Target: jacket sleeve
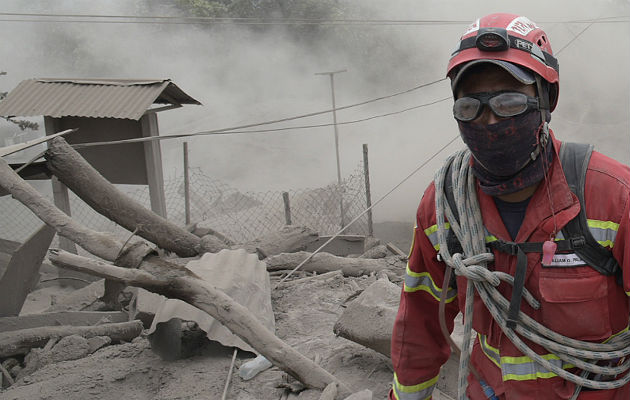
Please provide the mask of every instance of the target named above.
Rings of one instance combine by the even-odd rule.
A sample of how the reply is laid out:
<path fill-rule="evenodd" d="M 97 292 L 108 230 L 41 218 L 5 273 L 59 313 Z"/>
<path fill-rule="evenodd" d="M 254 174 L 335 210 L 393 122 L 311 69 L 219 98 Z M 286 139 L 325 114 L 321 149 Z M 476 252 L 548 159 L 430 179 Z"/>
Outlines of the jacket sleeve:
<path fill-rule="evenodd" d="M 623 288 L 627 295 L 630 296 L 630 200 L 626 200 L 626 202 L 622 216 L 614 242 L 613 253 L 619 264 L 622 270 L 623 282 Z"/>
<path fill-rule="evenodd" d="M 435 223 L 434 188 L 432 184 L 425 193 L 418 209 L 415 230 L 398 311 L 394 325 L 392 337 L 391 357 L 394 370 L 394 380 L 389 399 L 408 400 L 422 400 L 429 399 L 437 382 L 440 368 L 450 357 L 450 348 L 440 329 L 438 315 L 439 300 L 444 279 L 445 263 L 437 261 L 437 253 L 439 246 L 437 239 L 437 227 Z M 455 315 L 459 312 L 457 302 L 457 290 L 447 286 L 446 320 L 448 329 L 452 333 Z"/>

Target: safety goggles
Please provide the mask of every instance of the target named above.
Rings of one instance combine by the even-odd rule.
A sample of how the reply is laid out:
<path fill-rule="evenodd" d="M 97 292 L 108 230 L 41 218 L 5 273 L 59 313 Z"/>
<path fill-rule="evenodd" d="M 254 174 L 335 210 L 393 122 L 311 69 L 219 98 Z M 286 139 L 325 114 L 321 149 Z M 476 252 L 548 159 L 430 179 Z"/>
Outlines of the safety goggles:
<path fill-rule="evenodd" d="M 531 97 L 519 92 L 507 91 L 500 92 L 488 92 L 469 94 L 456 100 L 453 106 L 453 114 L 456 119 L 463 122 L 473 121 L 479 117 L 483 109 L 483 105 L 488 105 L 494 114 L 500 117 L 511 117 L 519 115 L 530 109 L 534 109 L 538 108 L 538 98 Z"/>

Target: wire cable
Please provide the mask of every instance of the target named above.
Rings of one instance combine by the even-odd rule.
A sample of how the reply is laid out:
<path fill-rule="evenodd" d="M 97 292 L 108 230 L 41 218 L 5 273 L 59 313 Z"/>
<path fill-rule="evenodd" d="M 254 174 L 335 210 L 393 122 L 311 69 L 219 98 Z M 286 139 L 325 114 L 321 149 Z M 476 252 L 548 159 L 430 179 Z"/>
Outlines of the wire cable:
<path fill-rule="evenodd" d="M 71 146 L 76 149 L 88 147 L 145 142 L 188 137 L 215 135 L 248 134 L 259 134 L 304 129 L 317 128 L 333 126 L 333 123 L 328 123 L 324 124 L 318 124 L 268 129 L 256 130 L 231 130 L 239 128 L 229 128 L 191 133 L 144 137 L 111 141 L 95 142 L 76 144 Z M 376 115 L 356 120 L 337 122 L 337 125 L 348 125 L 399 114 L 439 103 L 451 99 L 451 96 L 441 99 L 392 112 Z M 265 122 L 257 124 L 253 124 L 249 126 L 258 126 L 265 125 L 273 122 Z"/>
<path fill-rule="evenodd" d="M 126 24 L 132 23 L 137 24 L 222 24 L 245 25 L 308 25 L 312 24 L 323 25 L 398 25 L 402 26 L 419 25 L 456 25 L 469 24 L 470 20 L 418 19 L 397 19 L 325 18 L 288 18 L 266 17 L 217 17 L 183 16 L 143 15 L 81 14 L 49 13 L 22 13 L 0 12 L 0 16 L 8 17 L 0 20 L 6 22 L 43 22 L 66 23 L 103 23 Z M 562 21 L 554 20 L 545 20 L 539 22 L 550 23 L 624 23 L 629 21 L 630 16 L 613 16 L 590 19 L 566 20 Z"/>
<path fill-rule="evenodd" d="M 567 43 L 559 50 L 555 53 L 556 55 L 560 53 L 570 45 L 580 36 L 593 25 L 593 22 L 591 22 L 581 31 L 577 34 Z"/>
<path fill-rule="evenodd" d="M 314 255 L 318 253 L 337 237 L 345 231 L 349 227 L 369 211 L 379 204 L 425 166 L 461 136 L 458 134 L 417 167 L 397 184 L 375 202 L 371 206 L 367 208 L 333 235 L 323 244 L 313 252 L 305 259 L 300 263 L 276 284 L 273 289 L 275 289 L 290 276 L 310 260 Z"/>

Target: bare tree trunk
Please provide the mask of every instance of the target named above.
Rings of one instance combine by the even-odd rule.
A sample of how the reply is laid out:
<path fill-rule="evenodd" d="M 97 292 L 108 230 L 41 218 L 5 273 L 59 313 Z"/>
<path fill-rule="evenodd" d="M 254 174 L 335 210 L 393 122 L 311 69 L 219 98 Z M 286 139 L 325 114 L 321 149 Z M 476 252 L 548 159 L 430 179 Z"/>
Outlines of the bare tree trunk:
<path fill-rule="evenodd" d="M 141 321 L 131 321 L 129 322 L 104 324 L 92 326 L 48 326 L 4 332 L 0 332 L 0 358 L 5 358 L 28 353 L 32 347 L 43 347 L 52 338 L 59 338 L 72 335 L 78 335 L 87 338 L 98 336 L 107 336 L 111 338 L 113 342 L 126 341 L 130 341 L 142 333 L 143 326 Z"/>
<path fill-rule="evenodd" d="M 152 274 L 145 271 L 121 268 L 59 250 L 51 253 L 49 257 L 53 264 L 74 270 L 122 282 L 127 285 L 136 286 L 168 297 L 182 300 L 206 312 L 232 331 L 277 366 L 310 387 L 323 389 L 332 382 L 337 382 L 344 392 L 349 392 L 349 388 L 340 382 L 332 375 L 282 341 L 259 322 L 245 307 L 235 302 L 227 295 L 201 280 L 188 276 L 162 278 L 167 274 Z"/>
<path fill-rule="evenodd" d="M 59 234 L 73 241 L 89 252 L 107 260 L 115 261 L 123 245 L 110 235 L 93 231 L 77 223 L 51 203 L 16 174 L 3 159 L 0 159 L 0 186 L 12 194 L 12 196 L 27 207 L 44 222 L 50 226 L 55 228 Z"/>
<path fill-rule="evenodd" d="M 63 183 L 96 211 L 132 232 L 137 230 L 137 234 L 164 249 L 175 252 L 181 257 L 190 257 L 200 254 L 200 238 L 161 217 L 121 192 L 97 171 L 61 137 L 51 140 L 46 155 L 48 167 L 58 178 Z"/>

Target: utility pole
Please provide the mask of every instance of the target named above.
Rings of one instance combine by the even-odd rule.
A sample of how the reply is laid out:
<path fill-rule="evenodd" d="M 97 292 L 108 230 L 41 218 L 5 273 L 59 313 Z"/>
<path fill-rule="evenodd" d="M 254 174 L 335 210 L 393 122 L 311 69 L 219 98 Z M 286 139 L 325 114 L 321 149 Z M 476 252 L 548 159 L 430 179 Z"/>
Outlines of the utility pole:
<path fill-rule="evenodd" d="M 340 165 L 338 131 L 336 113 L 335 91 L 334 86 L 334 75 L 338 73 L 342 73 L 348 71 L 344 69 L 345 70 L 340 70 L 325 72 L 315 73 L 315 75 L 328 75 L 330 79 L 332 98 L 332 108 L 333 120 L 335 143 L 336 158 L 337 170 L 338 186 L 340 193 L 340 203 L 341 227 L 343 228 L 345 225 L 345 216 L 343 204 L 343 195 L 341 179 Z"/>

